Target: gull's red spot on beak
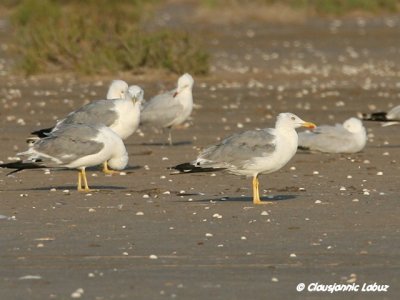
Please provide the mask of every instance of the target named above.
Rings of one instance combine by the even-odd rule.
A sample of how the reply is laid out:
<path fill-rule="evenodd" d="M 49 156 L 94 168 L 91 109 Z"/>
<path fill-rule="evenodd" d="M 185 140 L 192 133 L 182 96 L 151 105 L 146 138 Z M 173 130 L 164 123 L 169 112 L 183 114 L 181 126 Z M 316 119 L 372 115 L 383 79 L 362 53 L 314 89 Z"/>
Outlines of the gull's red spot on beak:
<path fill-rule="evenodd" d="M 305 122 L 301 125 L 304 127 L 311 129 L 315 129 L 317 126 L 313 123 L 309 122 Z"/>

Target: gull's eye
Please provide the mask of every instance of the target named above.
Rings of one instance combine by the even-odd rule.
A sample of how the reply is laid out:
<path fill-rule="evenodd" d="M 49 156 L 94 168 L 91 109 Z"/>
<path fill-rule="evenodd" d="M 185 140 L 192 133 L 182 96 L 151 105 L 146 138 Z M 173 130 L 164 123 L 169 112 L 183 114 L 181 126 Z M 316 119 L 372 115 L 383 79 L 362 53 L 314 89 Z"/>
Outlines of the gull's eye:
<path fill-rule="evenodd" d="M 295 117 L 293 116 L 292 115 L 291 120 L 295 121 Z"/>

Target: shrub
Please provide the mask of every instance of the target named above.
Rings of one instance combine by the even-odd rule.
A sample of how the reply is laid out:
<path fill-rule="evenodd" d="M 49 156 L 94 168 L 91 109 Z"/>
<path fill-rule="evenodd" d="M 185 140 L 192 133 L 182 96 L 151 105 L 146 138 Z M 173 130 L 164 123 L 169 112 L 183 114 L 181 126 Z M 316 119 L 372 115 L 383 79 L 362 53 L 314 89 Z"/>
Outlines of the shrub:
<path fill-rule="evenodd" d="M 16 31 L 18 49 L 22 57 L 20 68 L 28 74 L 51 71 L 75 71 L 86 74 L 103 73 L 122 71 L 136 71 L 142 68 L 163 68 L 176 73 L 189 72 L 196 74 L 202 74 L 207 73 L 209 56 L 201 46 L 199 42 L 184 32 L 172 32 L 167 30 L 152 32 L 144 32 L 140 26 L 141 18 L 149 12 L 149 1 L 129 0 L 119 1 L 93 0 L 85 1 L 25 0 L 17 7 L 13 16 L 13 21 Z"/>

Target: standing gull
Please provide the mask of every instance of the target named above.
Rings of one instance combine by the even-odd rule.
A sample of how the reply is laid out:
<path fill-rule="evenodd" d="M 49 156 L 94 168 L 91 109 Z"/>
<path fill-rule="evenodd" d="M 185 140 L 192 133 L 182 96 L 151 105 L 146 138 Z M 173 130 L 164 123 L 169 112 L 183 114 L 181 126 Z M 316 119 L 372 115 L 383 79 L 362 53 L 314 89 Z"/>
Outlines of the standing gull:
<path fill-rule="evenodd" d="M 299 148 L 312 150 L 329 153 L 355 153 L 360 151 L 365 147 L 367 140 L 366 130 L 360 120 L 356 118 L 350 118 L 342 124 L 337 124 L 333 126 L 326 125 L 318 126 L 313 132 L 307 131 L 299 133 Z"/>
<path fill-rule="evenodd" d="M 141 102 L 143 99 L 143 90 L 138 86 L 130 86 L 126 94 L 124 99 L 99 100 L 90 103 L 69 114 L 66 118 L 58 122 L 55 127 L 49 129 L 40 130 L 32 133 L 39 133 L 39 136 L 47 136 L 49 133 L 57 130 L 63 126 L 71 124 L 102 124 L 112 129 L 123 140 L 127 138 L 135 132 L 139 125 L 140 117 L 140 110 Z M 106 160 L 103 164 L 103 172 L 107 174 L 114 174 L 114 171 L 108 169 Z"/>
<path fill-rule="evenodd" d="M 179 78 L 178 81 L 177 88 L 165 93 L 156 96 L 144 104 L 141 114 L 140 122 L 145 125 L 148 124 L 155 126 L 155 127 L 168 128 L 169 132 L 169 136 L 168 140 L 170 145 L 172 145 L 171 129 L 183 123 L 191 114 L 193 106 L 193 101 L 192 90 L 194 81 L 191 75 L 186 73 Z"/>
<path fill-rule="evenodd" d="M 222 140 L 219 144 L 211 146 L 202 151 L 195 161 L 178 165 L 172 168 L 184 173 L 202 172 L 206 171 L 225 170 L 231 174 L 253 176 L 253 204 L 265 204 L 270 202 L 261 201 L 259 193 L 259 183 L 258 178 L 259 174 L 266 174 L 271 173 L 280 169 L 293 157 L 297 150 L 298 142 L 298 136 L 295 129 L 300 127 L 315 128 L 315 124 L 301 120 L 299 117 L 291 113 L 283 113 L 279 114 L 274 128 L 267 128 L 259 130 L 253 130 L 235 134 Z"/>
<path fill-rule="evenodd" d="M 110 85 L 107 92 L 106 99 L 110 100 L 113 99 L 125 99 L 129 88 L 127 83 L 125 81 L 121 80 L 113 80 Z M 51 128 L 44 128 L 30 133 L 34 135 L 35 135 L 41 138 L 46 136 L 52 131 L 54 127 L 49 127 Z M 31 142 L 36 140 L 36 138 L 31 138 L 27 141 Z"/>
<path fill-rule="evenodd" d="M 362 113 L 363 120 L 368 121 L 376 121 L 385 122 L 381 125 L 384 126 L 388 126 L 400 123 L 400 105 L 399 105 L 386 112 L 379 112 L 368 114 L 364 113 L 363 115 Z"/>
<path fill-rule="evenodd" d="M 121 99 L 125 98 L 125 96 L 128 90 L 128 85 L 125 81 L 121 80 L 113 80 L 110 85 L 107 92 L 106 99 L 110 100 L 113 99 Z"/>
<path fill-rule="evenodd" d="M 16 172 L 24 169 L 45 168 L 58 168 L 79 169 L 77 188 L 78 191 L 86 192 L 90 191 L 87 181 L 85 169 L 88 167 L 97 165 L 107 161 L 110 166 L 114 169 L 121 170 L 126 167 L 128 160 L 128 155 L 123 142 L 119 136 L 111 129 L 103 125 L 71 124 L 73 125 L 64 125 L 53 131 L 47 136 L 37 140 L 31 145 L 27 151 L 18 154 L 19 156 L 26 157 L 27 160 L 3 164 L 0 164 L 0 168 L 7 168 L 16 169 Z"/>

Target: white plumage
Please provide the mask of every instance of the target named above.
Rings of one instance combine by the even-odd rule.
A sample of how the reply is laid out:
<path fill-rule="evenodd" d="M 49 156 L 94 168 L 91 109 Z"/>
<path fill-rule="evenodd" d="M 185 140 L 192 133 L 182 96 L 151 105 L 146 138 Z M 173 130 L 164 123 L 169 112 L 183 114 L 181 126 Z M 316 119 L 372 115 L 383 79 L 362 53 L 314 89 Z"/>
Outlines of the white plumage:
<path fill-rule="evenodd" d="M 108 100 L 115 99 L 124 99 L 128 90 L 128 85 L 125 81 L 121 80 L 113 80 L 111 83 L 107 92 L 106 99 L 110 99 Z"/>

